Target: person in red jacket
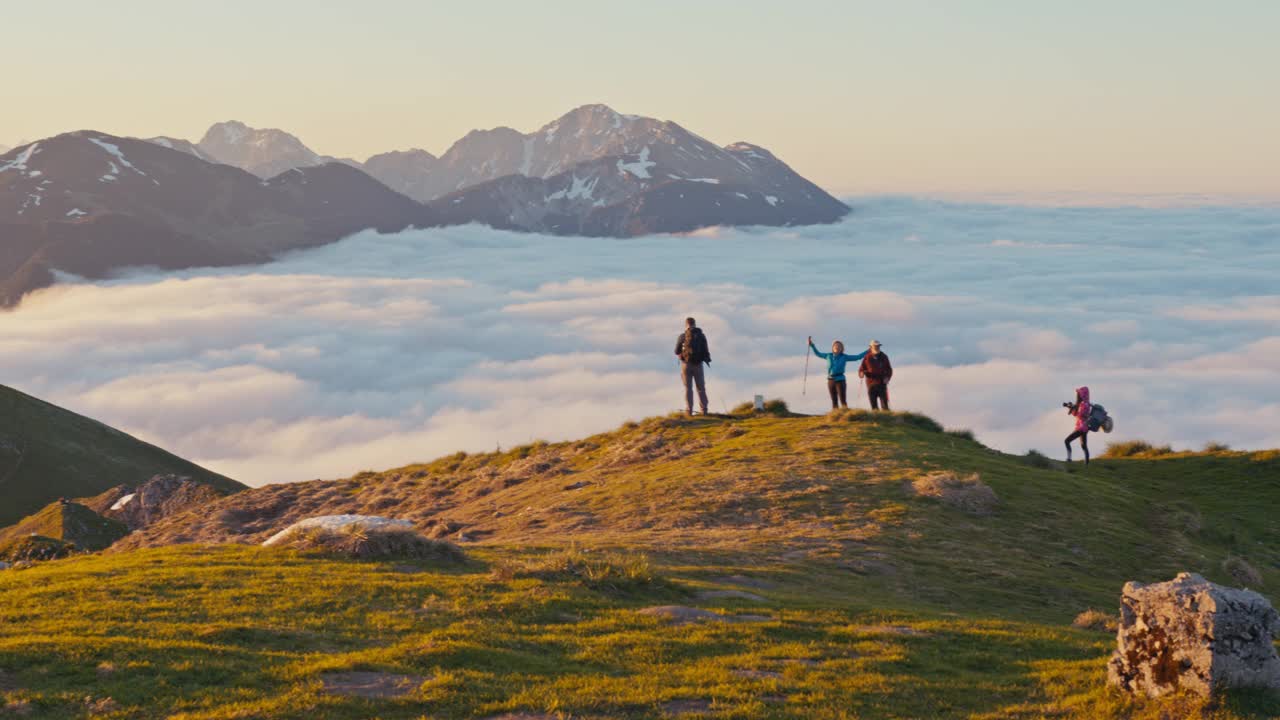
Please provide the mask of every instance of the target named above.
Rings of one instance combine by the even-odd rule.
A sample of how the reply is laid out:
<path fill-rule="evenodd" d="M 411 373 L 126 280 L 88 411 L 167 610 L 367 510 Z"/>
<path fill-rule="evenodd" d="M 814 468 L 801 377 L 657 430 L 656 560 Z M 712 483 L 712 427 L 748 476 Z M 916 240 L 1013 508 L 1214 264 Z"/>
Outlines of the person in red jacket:
<path fill-rule="evenodd" d="M 889 410 L 888 384 L 893 374 L 893 370 L 887 355 L 881 351 L 881 343 L 877 340 L 872 340 L 869 345 L 869 350 L 863 359 L 859 371 L 859 377 L 865 380 L 870 403 L 873 410 L 880 409 Z"/>

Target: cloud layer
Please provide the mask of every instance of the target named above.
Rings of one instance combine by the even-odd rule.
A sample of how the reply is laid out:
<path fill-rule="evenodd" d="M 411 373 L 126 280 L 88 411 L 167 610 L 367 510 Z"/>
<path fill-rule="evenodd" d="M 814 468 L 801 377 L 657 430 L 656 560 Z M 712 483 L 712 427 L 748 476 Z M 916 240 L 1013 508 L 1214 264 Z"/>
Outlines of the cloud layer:
<path fill-rule="evenodd" d="M 7 350 L 0 358 L 3 382 L 105 421 L 250 484 L 339 476 L 467 450 L 582 436 L 636 417 L 675 410 L 683 400 L 672 350 L 684 316 L 694 314 L 711 338 L 710 396 L 718 410 L 760 394 L 783 397 L 797 410 L 820 413 L 827 403 L 817 360 L 810 361 L 808 392 L 802 396 L 805 336 L 861 348 L 872 336 L 883 342 L 897 369 L 892 391 L 896 407 L 924 411 L 1005 451 L 1041 450 L 1056 456 L 1071 424 L 1059 406 L 1077 385 L 1088 384 L 1118 420 L 1111 441 L 1137 437 L 1195 448 L 1212 439 L 1241 447 L 1280 447 L 1280 302 L 1273 273 L 1280 264 L 1280 208 L 1043 208 L 879 198 L 857 201 L 847 222 L 826 227 L 713 231 L 622 240 L 547 237 L 465 227 L 382 235 L 367 233 L 258 268 L 128 276 L 111 282 L 59 286 L 37 294 L 0 321 Z"/>

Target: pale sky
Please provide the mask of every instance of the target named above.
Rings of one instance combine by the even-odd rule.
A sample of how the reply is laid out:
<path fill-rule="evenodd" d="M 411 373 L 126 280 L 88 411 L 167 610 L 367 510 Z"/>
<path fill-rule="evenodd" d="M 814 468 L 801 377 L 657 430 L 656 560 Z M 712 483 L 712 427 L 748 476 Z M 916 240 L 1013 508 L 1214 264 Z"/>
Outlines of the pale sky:
<path fill-rule="evenodd" d="M 720 144 L 743 140 L 763 145 L 832 192 L 1176 193 L 1280 198 L 1280 2 L 1262 0 L 956 1 L 894 1 L 546 0 L 538 2 L 379 0 L 333 3 L 275 0 L 176 3 L 171 0 L 6 0 L 0 16 L 0 144 L 86 127 L 121 135 L 170 135 L 197 140 L 212 122 L 229 119 L 291 131 L 319 153 L 362 158 L 379 151 L 421 147 L 438 154 L 472 128 L 505 125 L 529 132 L 581 103 L 604 102 L 623 112 L 669 118 Z"/>

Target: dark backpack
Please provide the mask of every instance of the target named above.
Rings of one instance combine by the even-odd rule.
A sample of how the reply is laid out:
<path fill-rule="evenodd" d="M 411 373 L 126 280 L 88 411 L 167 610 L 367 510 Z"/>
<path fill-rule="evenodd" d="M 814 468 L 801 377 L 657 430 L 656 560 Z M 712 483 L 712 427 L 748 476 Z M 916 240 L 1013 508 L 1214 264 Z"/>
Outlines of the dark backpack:
<path fill-rule="evenodd" d="M 1103 406 L 1099 404 L 1092 404 L 1090 414 L 1087 420 L 1088 426 L 1090 430 L 1095 432 L 1102 428 L 1108 418 L 1107 412 Z"/>
<path fill-rule="evenodd" d="M 705 335 L 694 327 L 686 330 L 681 347 L 680 359 L 685 363 L 698 362 L 704 362 L 709 360 L 709 349 Z"/>

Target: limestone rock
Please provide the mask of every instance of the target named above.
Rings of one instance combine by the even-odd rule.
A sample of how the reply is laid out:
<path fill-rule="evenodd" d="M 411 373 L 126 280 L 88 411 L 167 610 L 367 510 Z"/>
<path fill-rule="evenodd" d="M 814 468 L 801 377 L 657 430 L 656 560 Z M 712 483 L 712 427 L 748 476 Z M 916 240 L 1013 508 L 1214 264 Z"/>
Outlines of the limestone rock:
<path fill-rule="evenodd" d="M 1132 693 L 1157 697 L 1186 689 L 1206 697 L 1225 688 L 1250 687 L 1280 688 L 1280 660 L 1271 639 L 1280 636 L 1280 615 L 1263 596 L 1255 592 L 1219 586 L 1196 574 L 1181 573 L 1172 581 L 1148 585 L 1129 581 L 1123 589 L 1120 625 L 1117 636 L 1118 647 L 1108 665 L 1108 682 Z"/>
<path fill-rule="evenodd" d="M 283 543 L 295 532 L 311 529 L 334 531 L 351 526 L 358 526 L 366 530 L 374 530 L 395 529 L 408 530 L 412 528 L 412 524 L 409 520 L 393 519 L 377 516 L 348 514 L 311 517 L 301 520 L 278 532 L 262 543 L 265 547 Z"/>

